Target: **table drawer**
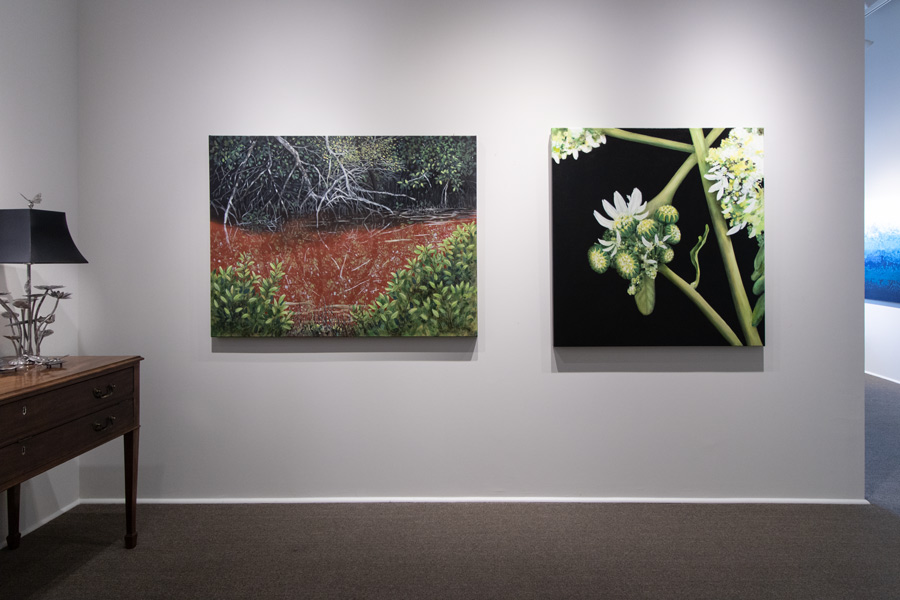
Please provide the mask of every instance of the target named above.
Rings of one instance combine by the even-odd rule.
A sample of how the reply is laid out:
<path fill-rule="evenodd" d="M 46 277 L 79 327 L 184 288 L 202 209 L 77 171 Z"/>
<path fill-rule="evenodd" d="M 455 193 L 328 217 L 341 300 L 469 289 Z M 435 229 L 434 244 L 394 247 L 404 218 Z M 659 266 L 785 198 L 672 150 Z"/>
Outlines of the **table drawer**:
<path fill-rule="evenodd" d="M 134 428 L 135 422 L 134 405 L 133 401 L 124 401 L 26 439 L 0 447 L 0 484 L 19 479 L 36 470 L 42 470 L 52 463 L 59 463 L 79 455 L 91 448 L 116 437 Z"/>
<path fill-rule="evenodd" d="M 0 447 L 19 440 L 40 431 L 57 426 L 107 406 L 116 404 L 127 398 L 132 398 L 134 394 L 134 369 L 130 367 L 78 382 L 64 388 L 50 391 L 4 404 L 0 408 Z"/>

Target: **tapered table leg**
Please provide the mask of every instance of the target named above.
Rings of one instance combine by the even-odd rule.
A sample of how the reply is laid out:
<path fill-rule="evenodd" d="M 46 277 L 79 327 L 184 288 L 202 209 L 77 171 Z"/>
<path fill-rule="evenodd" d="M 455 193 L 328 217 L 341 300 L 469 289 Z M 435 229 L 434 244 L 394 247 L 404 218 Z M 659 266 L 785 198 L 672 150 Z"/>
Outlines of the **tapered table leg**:
<path fill-rule="evenodd" d="M 13 550 L 19 547 L 21 536 L 19 529 L 20 505 L 20 485 L 15 485 L 7 490 L 8 527 L 7 544 L 8 549 Z"/>
<path fill-rule="evenodd" d="M 124 435 L 125 490 L 126 529 L 125 542 L 125 547 L 132 550 L 137 544 L 136 518 L 136 509 L 138 461 L 139 428 Z"/>

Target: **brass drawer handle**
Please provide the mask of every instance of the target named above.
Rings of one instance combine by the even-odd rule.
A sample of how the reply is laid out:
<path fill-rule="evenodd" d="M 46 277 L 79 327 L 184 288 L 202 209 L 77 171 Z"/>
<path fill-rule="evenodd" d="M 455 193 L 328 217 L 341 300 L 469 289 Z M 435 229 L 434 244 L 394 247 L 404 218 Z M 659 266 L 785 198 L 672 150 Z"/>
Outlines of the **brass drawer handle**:
<path fill-rule="evenodd" d="M 110 397 L 114 392 L 117 387 L 113 384 L 108 384 L 105 392 L 99 388 L 94 388 L 92 392 L 94 397 L 98 399 L 104 399 Z"/>
<path fill-rule="evenodd" d="M 105 423 L 99 422 L 93 422 L 93 429 L 98 432 L 102 431 L 115 423 L 116 418 L 113 416 L 108 416 Z"/>

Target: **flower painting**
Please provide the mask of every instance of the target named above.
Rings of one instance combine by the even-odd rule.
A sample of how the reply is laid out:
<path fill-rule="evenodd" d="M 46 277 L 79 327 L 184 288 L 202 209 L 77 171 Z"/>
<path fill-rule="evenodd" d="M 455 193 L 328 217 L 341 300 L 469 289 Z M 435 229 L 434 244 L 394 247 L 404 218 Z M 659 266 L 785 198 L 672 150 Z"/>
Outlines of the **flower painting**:
<path fill-rule="evenodd" d="M 764 133 L 763 128 L 667 129 L 561 128 L 551 130 L 554 340 L 555 346 L 764 345 L 765 290 Z"/>
<path fill-rule="evenodd" d="M 470 136 L 209 136 L 210 218 L 210 284 L 211 336 L 218 337 L 477 336 L 476 139 Z"/>

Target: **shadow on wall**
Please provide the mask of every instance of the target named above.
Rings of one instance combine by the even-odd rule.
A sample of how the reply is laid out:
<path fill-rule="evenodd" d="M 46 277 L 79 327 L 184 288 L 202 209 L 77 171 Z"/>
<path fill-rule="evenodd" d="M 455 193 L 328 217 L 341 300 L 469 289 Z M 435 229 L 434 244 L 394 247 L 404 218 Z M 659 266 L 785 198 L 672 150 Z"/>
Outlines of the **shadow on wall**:
<path fill-rule="evenodd" d="M 25 535 L 38 528 L 39 526 L 71 508 L 74 504 L 64 506 L 61 502 L 53 483 L 47 474 L 41 474 L 21 484 L 20 499 L 20 515 L 19 522 L 21 535 Z M 9 531 L 6 517 L 0 520 L 0 546 L 6 547 L 6 537 Z M 0 496 L 0 514 L 8 515 L 7 493 L 3 492 Z"/>
<path fill-rule="evenodd" d="M 764 368 L 764 347 L 739 347 L 733 348 L 701 347 L 558 347 L 554 351 L 552 368 L 554 372 L 762 372 Z"/>
<path fill-rule="evenodd" d="M 357 353 L 365 360 L 400 361 L 477 361 L 477 337 L 394 337 L 352 338 L 211 338 L 211 349 L 213 353 L 244 353 L 251 354 L 284 353 L 316 354 Z"/>

